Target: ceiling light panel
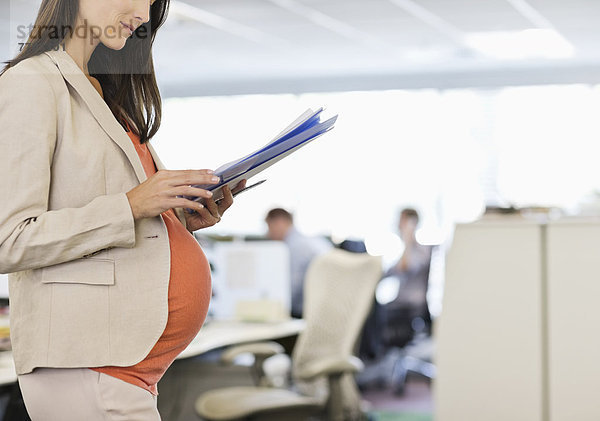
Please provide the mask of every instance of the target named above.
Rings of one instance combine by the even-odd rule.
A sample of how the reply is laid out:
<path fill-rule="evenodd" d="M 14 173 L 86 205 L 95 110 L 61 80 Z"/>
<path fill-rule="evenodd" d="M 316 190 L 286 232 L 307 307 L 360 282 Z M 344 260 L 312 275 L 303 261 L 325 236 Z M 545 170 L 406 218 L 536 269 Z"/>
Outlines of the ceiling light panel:
<path fill-rule="evenodd" d="M 312 8 L 335 18 L 346 22 L 350 24 L 354 24 L 362 22 L 375 22 L 391 18 L 394 19 L 404 19 L 409 22 L 410 18 L 401 13 L 387 0 L 349 0 L 345 1 L 331 0 L 314 2 L 305 0 L 299 0 L 304 4 Z"/>
<path fill-rule="evenodd" d="M 600 57 L 600 28 L 600 1 L 596 0 L 571 0 L 567 1 L 557 0 L 529 0 L 530 4 L 542 13 L 565 38 L 575 45 L 579 56 L 584 57 L 589 56 Z"/>
<path fill-rule="evenodd" d="M 288 16 L 270 2 L 263 0 L 183 0 L 188 3 L 228 19 L 241 23 L 258 27 L 268 26 L 282 21 L 294 25 L 303 24 L 304 22 L 301 18 L 293 16 Z"/>
<path fill-rule="evenodd" d="M 531 27 L 531 23 L 520 14 L 505 0 L 419 0 L 419 4 L 441 17 L 454 26 L 465 32 L 500 31 L 523 30 Z"/>

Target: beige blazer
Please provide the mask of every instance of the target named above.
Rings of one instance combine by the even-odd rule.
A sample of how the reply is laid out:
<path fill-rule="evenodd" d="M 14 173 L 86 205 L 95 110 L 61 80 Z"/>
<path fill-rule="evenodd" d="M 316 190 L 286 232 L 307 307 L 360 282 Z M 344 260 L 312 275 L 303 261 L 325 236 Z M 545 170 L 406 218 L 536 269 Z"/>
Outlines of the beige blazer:
<path fill-rule="evenodd" d="M 10 325 L 14 359 L 18 375 L 28 373 L 35 367 L 88 367 L 108 365 L 129 366 L 141 361 L 153 347 L 165 328 L 168 312 L 168 289 L 170 270 L 170 250 L 166 228 L 161 215 L 135 221 L 125 193 L 146 179 L 145 172 L 130 138 L 111 112 L 107 105 L 67 52 L 61 50 L 44 53 L 22 61 L 0 77 L 0 273 L 9 273 Z M 159 169 L 165 168 L 150 143 L 149 149 Z M 185 226 L 184 210 L 177 208 L 175 213 Z"/>

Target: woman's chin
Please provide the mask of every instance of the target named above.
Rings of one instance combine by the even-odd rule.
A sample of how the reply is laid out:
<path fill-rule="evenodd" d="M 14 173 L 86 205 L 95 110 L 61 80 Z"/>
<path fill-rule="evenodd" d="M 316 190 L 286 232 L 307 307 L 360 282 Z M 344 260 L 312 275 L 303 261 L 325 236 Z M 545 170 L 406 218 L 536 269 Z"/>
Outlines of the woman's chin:
<path fill-rule="evenodd" d="M 122 37 L 120 38 L 116 38 L 102 41 L 102 44 L 106 47 L 113 50 L 121 50 L 125 45 L 127 41 L 127 38 Z"/>

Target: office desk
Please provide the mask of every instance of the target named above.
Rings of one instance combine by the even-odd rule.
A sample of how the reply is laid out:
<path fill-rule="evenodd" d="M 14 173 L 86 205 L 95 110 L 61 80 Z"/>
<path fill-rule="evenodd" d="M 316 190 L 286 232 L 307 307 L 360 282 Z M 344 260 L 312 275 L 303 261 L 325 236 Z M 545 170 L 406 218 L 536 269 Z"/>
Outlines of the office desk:
<path fill-rule="evenodd" d="M 301 319 L 290 319 L 286 321 L 276 322 L 246 322 L 218 320 L 213 320 L 205 324 L 196 337 L 188 346 L 176 359 L 193 357 L 218 348 L 244 343 L 282 338 L 299 334 L 305 328 L 305 321 Z"/>
<path fill-rule="evenodd" d="M 304 329 L 305 325 L 304 319 L 291 319 L 286 321 L 261 323 L 218 320 L 212 320 L 206 323 L 192 342 L 176 359 L 180 359 L 194 357 L 215 349 L 227 346 L 251 342 L 276 339 L 296 335 Z M 17 378 L 11 351 L 0 352 L 0 386 L 15 383 Z"/>
<path fill-rule="evenodd" d="M 11 384 L 16 382 L 17 378 L 13 359 L 11 351 L 0 351 L 0 386 Z"/>

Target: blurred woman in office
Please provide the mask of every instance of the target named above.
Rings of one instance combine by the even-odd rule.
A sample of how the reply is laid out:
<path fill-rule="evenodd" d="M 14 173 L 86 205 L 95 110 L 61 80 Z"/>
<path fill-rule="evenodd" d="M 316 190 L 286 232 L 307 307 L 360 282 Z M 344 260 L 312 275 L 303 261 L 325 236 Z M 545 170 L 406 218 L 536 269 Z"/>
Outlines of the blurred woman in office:
<path fill-rule="evenodd" d="M 187 347 L 203 325 L 212 291 L 208 260 L 191 232 L 216 224 L 233 202 L 233 194 L 244 187 L 245 179 L 232 190 L 224 188 L 224 199 L 215 203 L 210 192 L 192 185 L 209 185 L 219 182 L 210 170 L 166 170 L 149 142 L 159 128 L 161 120 L 161 100 L 153 68 L 152 43 L 168 12 L 169 0 L 43 0 L 34 25 L 18 55 L 7 63 L 0 76 L 0 273 L 9 273 L 11 339 L 16 370 L 27 410 L 33 421 L 161 420 L 157 408 L 157 383 L 178 354 Z M 205 199 L 205 206 L 185 198 L 192 196 Z"/>

